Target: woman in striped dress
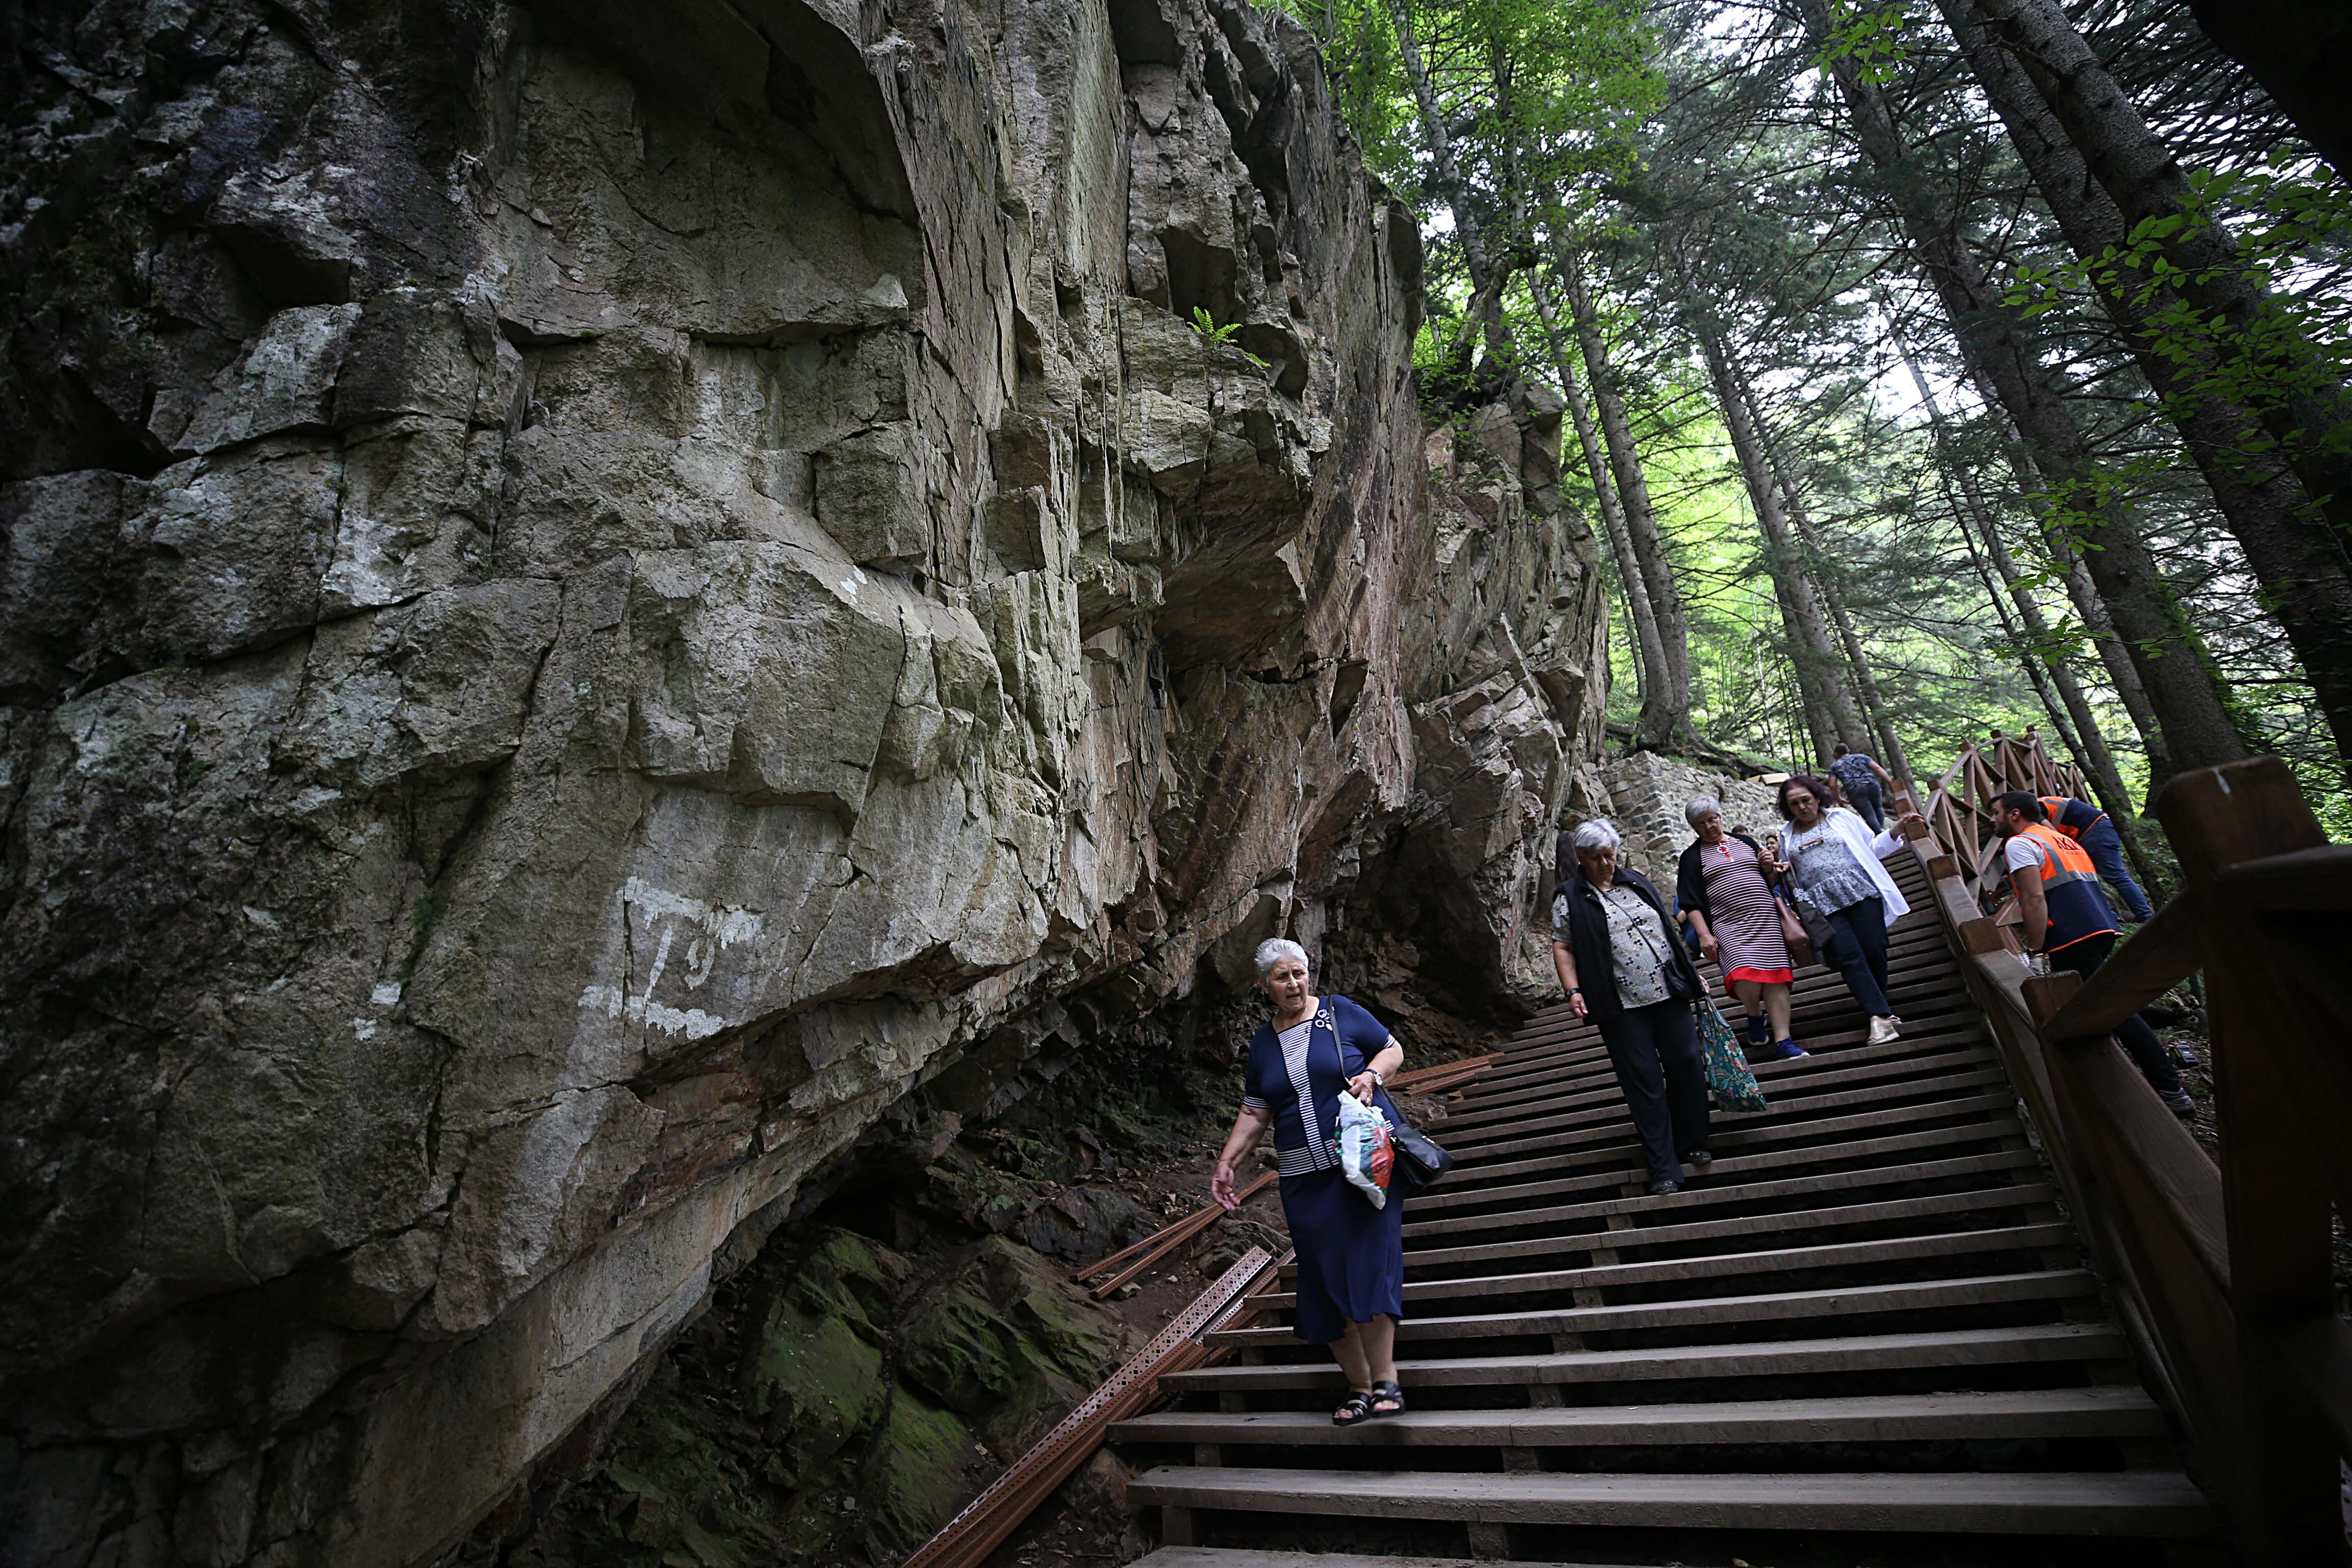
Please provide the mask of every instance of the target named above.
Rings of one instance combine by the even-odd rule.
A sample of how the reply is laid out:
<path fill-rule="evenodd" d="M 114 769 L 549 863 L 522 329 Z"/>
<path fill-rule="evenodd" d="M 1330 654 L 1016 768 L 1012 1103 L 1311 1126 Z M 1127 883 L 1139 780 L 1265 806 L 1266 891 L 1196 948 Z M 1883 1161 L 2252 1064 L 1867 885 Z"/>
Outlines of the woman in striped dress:
<path fill-rule="evenodd" d="M 1270 1124 L 1277 1156 L 1280 1193 L 1297 1267 L 1293 1331 L 1305 1342 L 1328 1344 L 1352 1390 L 1332 1412 L 1335 1426 L 1400 1414 L 1406 1407 L 1394 1364 L 1394 1337 L 1402 1310 L 1402 1192 L 1392 1188 L 1380 1209 L 1344 1177 L 1337 1140 L 1338 1097 L 1349 1093 L 1379 1109 L 1393 1128 L 1401 1119 L 1382 1088 L 1402 1064 L 1403 1049 L 1371 1014 L 1345 997 L 1314 994 L 1305 952 L 1296 942 L 1276 938 L 1263 942 L 1255 953 L 1258 983 L 1274 1006 L 1274 1018 L 1255 1032 L 1245 1061 L 1244 1102 L 1212 1175 L 1211 1195 L 1229 1211 L 1236 1205 L 1234 1183 L 1239 1164 Z"/>
<path fill-rule="evenodd" d="M 1704 795 L 1686 803 L 1685 816 L 1698 837 L 1683 853 L 1678 866 L 1677 897 L 1698 935 L 1702 952 L 1718 964 L 1729 990 L 1744 1008 L 1750 1044 L 1773 1047 L 1770 1056 L 1787 1058 L 1806 1056 L 1792 1039 L 1790 997 L 1793 972 L 1776 900 L 1763 869 L 1763 849 L 1753 837 L 1726 832 L 1718 801 Z"/>

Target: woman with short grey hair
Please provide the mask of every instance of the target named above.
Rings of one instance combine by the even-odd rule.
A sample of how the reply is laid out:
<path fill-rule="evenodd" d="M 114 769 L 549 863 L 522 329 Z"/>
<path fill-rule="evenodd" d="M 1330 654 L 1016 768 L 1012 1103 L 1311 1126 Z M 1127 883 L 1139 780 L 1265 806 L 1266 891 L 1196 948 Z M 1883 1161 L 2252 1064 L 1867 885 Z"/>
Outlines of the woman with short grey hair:
<path fill-rule="evenodd" d="M 1651 1173 L 1650 1193 L 1659 1196 L 1681 1190 L 1686 1163 L 1702 1168 L 1709 1163 L 1707 1087 L 1691 1005 L 1706 991 L 1685 949 L 1674 936 L 1664 902 L 1643 876 L 1615 862 L 1622 837 L 1612 823 L 1595 818 L 1561 836 L 1563 855 L 1573 853 L 1577 870 L 1561 880 L 1553 900 L 1553 955 L 1557 973 L 1575 1016 L 1592 1019 L 1601 1037 L 1632 1115 Z"/>
<path fill-rule="evenodd" d="M 1274 937 L 1260 943 L 1254 955 L 1258 984 L 1274 1006 L 1273 1021 L 1259 1026 L 1247 1050 L 1242 1106 L 1213 1173 L 1210 1194 L 1227 1211 L 1239 1206 L 1234 1183 L 1239 1164 L 1269 1125 L 1273 1128 L 1281 1194 L 1297 1268 L 1293 1331 L 1307 1342 L 1328 1343 L 1351 1388 L 1331 1415 L 1334 1425 L 1348 1426 L 1400 1413 L 1406 1407 L 1394 1364 L 1394 1334 L 1402 1310 L 1402 1190 L 1391 1186 L 1377 1209 L 1344 1177 L 1337 1140 L 1339 1098 L 1349 1093 L 1379 1109 L 1393 1129 L 1402 1120 L 1382 1087 L 1402 1067 L 1403 1049 L 1372 1014 L 1345 997 L 1315 995 L 1307 952 L 1295 941 Z"/>

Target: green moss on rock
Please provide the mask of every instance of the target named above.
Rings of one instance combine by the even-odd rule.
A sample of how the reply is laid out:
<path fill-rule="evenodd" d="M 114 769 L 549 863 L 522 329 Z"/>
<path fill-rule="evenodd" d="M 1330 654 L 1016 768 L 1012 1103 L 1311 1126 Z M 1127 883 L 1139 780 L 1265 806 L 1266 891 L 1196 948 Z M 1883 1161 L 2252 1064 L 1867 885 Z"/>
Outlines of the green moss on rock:
<path fill-rule="evenodd" d="M 1017 1445 L 1041 1430 L 1049 1417 L 1075 1403 L 1113 1359 L 1117 1348 L 1108 1333 L 1086 1321 L 1073 1294 L 1032 1252 L 993 1237 L 972 1250 L 961 1268 L 920 1296 L 898 1331 L 899 1375 L 935 1401 L 980 1426 L 993 1446 Z"/>
<path fill-rule="evenodd" d="M 860 1504 L 877 1546 L 902 1551 L 918 1545 L 954 1514 L 969 1494 L 964 1470 L 971 1454 L 971 1432 L 954 1415 L 902 1391 L 892 1401 L 888 1419 L 867 1454 Z"/>
<path fill-rule="evenodd" d="M 820 1233 L 814 1247 L 804 1254 L 793 1282 L 792 1293 L 803 1309 L 814 1315 L 837 1317 L 858 1325 L 871 1336 L 879 1337 L 878 1324 L 891 1320 L 894 1303 L 911 1273 L 911 1264 L 898 1253 L 854 1232 L 835 1228 Z"/>
<path fill-rule="evenodd" d="M 885 1375 L 882 1352 L 842 1317 L 812 1315 L 793 1303 L 777 1302 L 761 1329 L 745 1383 L 744 1402 L 749 1413 L 762 1417 L 774 1443 L 781 1483 L 792 1487 L 882 1417 L 890 1387 Z"/>

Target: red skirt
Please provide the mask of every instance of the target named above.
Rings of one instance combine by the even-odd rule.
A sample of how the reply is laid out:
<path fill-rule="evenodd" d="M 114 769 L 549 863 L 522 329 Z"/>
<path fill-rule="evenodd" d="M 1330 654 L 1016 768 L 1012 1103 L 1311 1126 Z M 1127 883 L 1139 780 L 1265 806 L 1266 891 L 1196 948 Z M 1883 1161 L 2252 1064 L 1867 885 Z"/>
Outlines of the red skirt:
<path fill-rule="evenodd" d="M 1725 977 L 1728 983 L 1745 980 L 1767 984 L 1788 984 L 1793 981 L 1793 970 L 1789 968 L 1767 969 L 1743 966 L 1731 970 Z"/>

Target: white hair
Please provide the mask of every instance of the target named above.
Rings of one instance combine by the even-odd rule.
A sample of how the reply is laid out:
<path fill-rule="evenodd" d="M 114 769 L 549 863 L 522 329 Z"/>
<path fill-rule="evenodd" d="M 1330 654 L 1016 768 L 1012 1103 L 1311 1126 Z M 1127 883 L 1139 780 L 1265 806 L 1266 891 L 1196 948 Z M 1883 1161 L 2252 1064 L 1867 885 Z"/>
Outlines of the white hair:
<path fill-rule="evenodd" d="M 1684 813 L 1686 823 L 1695 829 L 1699 826 L 1701 818 L 1710 814 L 1720 815 L 1722 808 L 1719 801 L 1712 795 L 1701 795 L 1691 799 L 1685 805 Z"/>
<path fill-rule="evenodd" d="M 1277 963 L 1286 958 L 1293 958 L 1311 971 L 1311 963 L 1305 949 L 1297 942 L 1287 938 L 1275 937 L 1261 942 L 1255 951 L 1254 959 L 1255 973 L 1263 981 Z"/>
<path fill-rule="evenodd" d="M 1604 818 L 1594 818 L 1580 824 L 1573 832 L 1570 842 L 1578 855 L 1602 850 L 1616 850 L 1622 842 L 1622 836 L 1611 822 Z"/>

